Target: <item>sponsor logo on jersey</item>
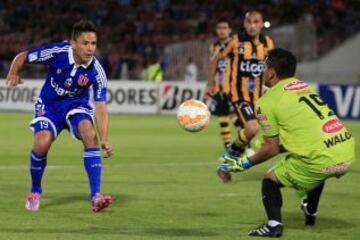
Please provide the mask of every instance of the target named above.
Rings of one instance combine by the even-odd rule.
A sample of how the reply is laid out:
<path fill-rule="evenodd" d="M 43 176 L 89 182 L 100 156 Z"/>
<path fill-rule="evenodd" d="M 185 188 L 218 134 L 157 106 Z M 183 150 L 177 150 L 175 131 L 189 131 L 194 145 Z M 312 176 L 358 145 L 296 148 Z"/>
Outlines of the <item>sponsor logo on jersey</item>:
<path fill-rule="evenodd" d="M 252 73 L 250 74 L 254 77 L 260 77 L 264 70 L 264 64 L 261 62 L 255 63 L 251 63 L 251 61 L 242 61 L 240 64 L 240 71 L 244 73 Z"/>
<path fill-rule="evenodd" d="M 332 119 L 328 121 L 322 126 L 322 131 L 326 133 L 335 133 L 341 131 L 344 127 L 342 123 L 337 119 Z"/>
<path fill-rule="evenodd" d="M 227 61 L 223 59 L 222 59 L 218 61 L 218 71 L 223 72 L 225 72 L 227 67 Z"/>
<path fill-rule="evenodd" d="M 292 82 L 286 85 L 284 88 L 285 91 L 291 91 L 303 89 L 309 86 L 308 85 L 308 84 L 304 82 L 298 80 L 293 82 Z"/>
<path fill-rule="evenodd" d="M 324 141 L 325 146 L 328 148 L 332 147 L 340 143 L 346 142 L 347 141 L 351 139 L 352 137 L 350 133 L 346 131 L 346 132 L 338 134 L 329 138 Z"/>
<path fill-rule="evenodd" d="M 76 88 L 72 91 L 67 90 L 59 86 L 59 84 L 57 84 L 53 78 L 51 78 L 50 83 L 56 93 L 60 96 L 62 96 L 75 97 L 78 89 Z"/>
<path fill-rule="evenodd" d="M 64 84 L 64 85 L 66 88 L 70 88 L 73 82 L 74 81 L 70 78 L 68 78 L 68 80 L 67 78 Z"/>
<path fill-rule="evenodd" d="M 80 75 L 77 81 L 78 85 L 82 87 L 86 86 L 89 81 L 89 79 L 84 75 Z"/>
<path fill-rule="evenodd" d="M 350 162 L 346 161 L 340 164 L 338 164 L 334 166 L 327 167 L 322 170 L 323 173 L 328 174 L 343 173 L 347 172 L 348 168 L 349 170 Z"/>

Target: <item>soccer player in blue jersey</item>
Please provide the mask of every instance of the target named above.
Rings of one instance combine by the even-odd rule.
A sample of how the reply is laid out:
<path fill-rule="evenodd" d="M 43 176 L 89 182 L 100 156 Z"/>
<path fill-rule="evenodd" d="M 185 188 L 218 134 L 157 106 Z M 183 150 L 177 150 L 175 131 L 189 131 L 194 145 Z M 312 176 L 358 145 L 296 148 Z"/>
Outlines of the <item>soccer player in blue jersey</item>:
<path fill-rule="evenodd" d="M 30 192 L 26 198 L 26 210 L 35 211 L 39 209 L 42 190 L 41 184 L 42 178 L 47 162 L 47 154 L 53 142 L 63 129 L 67 129 L 74 138 L 82 141 L 84 148 L 83 161 L 89 179 L 91 194 L 91 207 L 93 212 L 98 212 L 112 204 L 112 196 L 100 194 L 101 170 L 102 166 L 100 146 L 104 151 L 104 157 L 110 157 L 113 152 L 108 140 L 108 115 L 106 103 L 106 94 L 107 80 L 105 72 L 99 62 L 94 56 L 97 45 L 97 35 L 95 25 L 89 21 L 82 20 L 73 26 L 71 40 L 47 45 L 21 52 L 14 58 L 7 76 L 7 85 L 13 87 L 23 83 L 19 75 L 20 70 L 24 64 L 40 64 L 47 65 L 49 69 L 45 82 L 35 105 L 34 118 L 29 124 L 34 133 L 34 142 L 30 157 L 30 169 L 32 184 Z M 89 102 L 89 86 L 93 87 L 95 112 Z"/>

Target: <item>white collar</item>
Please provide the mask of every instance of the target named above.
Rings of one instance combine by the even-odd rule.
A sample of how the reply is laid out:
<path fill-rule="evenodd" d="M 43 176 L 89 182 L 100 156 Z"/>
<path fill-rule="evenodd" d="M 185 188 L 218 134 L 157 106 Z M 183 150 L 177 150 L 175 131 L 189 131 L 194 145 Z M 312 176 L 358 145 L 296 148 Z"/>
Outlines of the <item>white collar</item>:
<path fill-rule="evenodd" d="M 73 48 L 70 46 L 68 53 L 68 57 L 69 63 L 70 65 L 75 64 L 76 67 L 80 67 L 81 66 L 86 69 L 87 68 L 88 68 L 90 64 L 91 64 L 94 59 L 94 57 L 91 58 L 87 63 L 79 65 L 76 64 L 74 59 L 74 55 Z"/>

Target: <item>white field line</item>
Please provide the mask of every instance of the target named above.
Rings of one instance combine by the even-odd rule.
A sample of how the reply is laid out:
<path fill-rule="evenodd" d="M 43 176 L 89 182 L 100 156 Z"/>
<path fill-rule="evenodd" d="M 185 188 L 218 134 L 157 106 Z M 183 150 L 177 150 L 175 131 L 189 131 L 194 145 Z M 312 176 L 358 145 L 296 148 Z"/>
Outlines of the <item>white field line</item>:
<path fill-rule="evenodd" d="M 113 168 L 134 167 L 157 167 L 161 166 L 168 167 L 178 167 L 207 166 L 216 166 L 217 162 L 215 161 L 213 162 L 204 163 L 198 162 L 184 163 L 178 162 L 180 163 L 129 163 L 119 164 L 108 166 L 104 165 L 104 168 Z M 83 167 L 80 165 L 49 165 L 45 168 L 50 169 L 72 169 L 79 168 Z M 1 167 L 0 165 L 0 170 L 12 170 L 25 169 L 29 169 L 29 165 L 14 165 L 8 166 L 2 165 Z M 103 163 L 106 161 L 105 159 Z"/>

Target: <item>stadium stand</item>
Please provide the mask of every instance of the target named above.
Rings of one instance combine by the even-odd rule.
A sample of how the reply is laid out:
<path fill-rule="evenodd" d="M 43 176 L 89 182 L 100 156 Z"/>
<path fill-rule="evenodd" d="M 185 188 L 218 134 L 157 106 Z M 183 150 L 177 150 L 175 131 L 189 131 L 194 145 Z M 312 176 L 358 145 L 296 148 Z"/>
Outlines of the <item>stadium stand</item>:
<path fill-rule="evenodd" d="M 231 19 L 235 28 L 241 27 L 244 14 L 247 10 L 255 8 L 263 12 L 266 19 L 271 22 L 271 28 L 297 23 L 305 18 L 310 20 L 315 25 L 317 49 L 311 58 L 316 58 L 322 55 L 360 30 L 360 1 L 351 0 L 321 0 L 317 1 L 305 0 L 294 0 L 290 1 L 276 0 L 233 1 L 227 0 L 158 0 L 154 1 L 138 0 L 110 0 L 106 1 L 94 0 L 81 1 L 63 0 L 21 0 L 17 1 L 3 0 L 0 4 L 0 77 L 5 77 L 10 61 L 18 51 L 54 41 L 61 41 L 68 38 L 71 25 L 76 21 L 83 18 L 89 18 L 99 25 L 100 41 L 98 56 L 104 64 L 110 78 L 115 79 L 125 78 L 132 79 L 141 79 L 144 67 L 152 56 L 163 56 L 165 46 L 175 43 L 191 41 L 204 41 L 213 37 L 214 23 L 218 18 L 223 17 Z M 27 69 L 27 77 L 41 77 L 43 72 L 42 67 Z M 166 59 L 162 57 L 162 66 L 165 70 L 168 66 Z M 165 76 L 165 80 L 173 77 Z"/>

